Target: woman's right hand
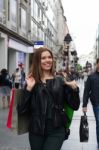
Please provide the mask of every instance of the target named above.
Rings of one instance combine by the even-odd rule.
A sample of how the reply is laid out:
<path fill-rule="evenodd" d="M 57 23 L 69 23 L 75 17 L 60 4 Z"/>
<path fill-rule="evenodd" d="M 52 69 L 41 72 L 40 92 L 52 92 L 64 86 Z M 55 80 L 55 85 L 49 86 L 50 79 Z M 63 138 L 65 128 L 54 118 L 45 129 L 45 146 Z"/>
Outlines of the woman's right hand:
<path fill-rule="evenodd" d="M 83 113 L 86 113 L 87 111 L 87 107 L 83 107 L 82 109 Z"/>
<path fill-rule="evenodd" d="M 31 74 L 26 77 L 27 88 L 25 88 L 29 91 L 31 91 L 35 84 L 35 80 Z"/>

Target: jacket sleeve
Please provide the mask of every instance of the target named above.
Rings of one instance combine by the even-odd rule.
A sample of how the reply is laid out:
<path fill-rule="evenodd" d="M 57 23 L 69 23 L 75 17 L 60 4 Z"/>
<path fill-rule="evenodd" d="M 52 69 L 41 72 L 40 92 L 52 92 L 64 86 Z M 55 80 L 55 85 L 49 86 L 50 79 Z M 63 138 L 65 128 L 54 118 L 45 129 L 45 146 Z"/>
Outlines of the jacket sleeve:
<path fill-rule="evenodd" d="M 25 88 L 23 91 L 23 93 L 21 99 L 17 106 L 17 110 L 19 114 L 22 114 L 29 111 L 31 99 L 32 91 L 31 92 L 26 90 Z"/>
<path fill-rule="evenodd" d="M 91 81 L 90 76 L 88 76 L 85 86 L 83 96 L 83 107 L 87 107 L 89 96 L 90 98 L 91 86 Z"/>

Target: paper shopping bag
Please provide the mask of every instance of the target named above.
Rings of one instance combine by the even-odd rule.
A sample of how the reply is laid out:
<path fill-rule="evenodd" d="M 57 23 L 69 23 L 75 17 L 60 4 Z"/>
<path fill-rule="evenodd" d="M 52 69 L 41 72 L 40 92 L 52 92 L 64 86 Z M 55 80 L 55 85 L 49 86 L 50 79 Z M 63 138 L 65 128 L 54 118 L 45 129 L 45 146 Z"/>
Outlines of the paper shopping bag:
<path fill-rule="evenodd" d="M 64 105 L 65 112 L 67 117 L 67 121 L 68 120 L 66 124 L 66 128 L 70 128 L 71 123 L 73 118 L 74 112 L 74 111 L 66 102 Z"/>
<path fill-rule="evenodd" d="M 12 115 L 14 102 L 14 94 L 15 90 L 13 89 L 12 88 L 10 100 L 10 104 L 8 113 L 7 122 L 7 127 L 10 128 L 12 127 Z"/>
<path fill-rule="evenodd" d="M 7 123 L 7 127 L 11 129 L 12 131 L 17 133 L 18 135 L 23 134 L 28 132 L 29 120 L 29 115 L 28 113 L 20 114 L 22 115 L 18 114 L 17 109 L 17 105 L 23 101 L 24 99 L 24 93 L 23 89 L 13 89 L 12 91 L 12 95 L 11 99 L 10 104 L 8 115 Z"/>

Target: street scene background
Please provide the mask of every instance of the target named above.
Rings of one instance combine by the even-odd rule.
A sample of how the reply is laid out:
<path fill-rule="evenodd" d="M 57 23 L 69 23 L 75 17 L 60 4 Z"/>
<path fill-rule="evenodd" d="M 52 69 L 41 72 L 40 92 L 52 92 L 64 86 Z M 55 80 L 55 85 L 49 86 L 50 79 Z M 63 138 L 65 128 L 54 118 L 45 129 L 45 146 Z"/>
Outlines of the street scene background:
<path fill-rule="evenodd" d="M 0 0 L 0 73 L 1 75 L 2 69 L 6 69 L 7 75 L 7 79 L 10 80 L 11 86 L 9 87 L 23 88 L 26 82 L 25 78 L 28 74 L 32 64 L 32 61 L 35 50 L 41 47 L 46 47 L 52 51 L 54 58 L 55 67 L 56 73 L 66 72 L 70 72 L 74 79 L 77 80 L 80 90 L 81 105 L 78 111 L 75 111 L 70 129 L 70 135 L 68 140 L 64 141 L 63 145 L 61 150 L 86 150 L 88 149 L 93 150 L 97 150 L 95 120 L 90 102 L 88 105 L 88 110 L 89 136 L 89 141 L 87 142 L 81 143 L 79 139 L 79 134 L 80 118 L 82 114 L 82 100 L 84 87 L 84 83 L 90 73 L 94 72 L 96 65 L 96 61 L 99 56 L 99 12 L 98 14 L 99 6 L 99 0 L 84 1 L 86 0 L 81 1 L 77 0 L 73 1 L 69 0 Z M 6 108 L 0 95 L 0 150 L 30 150 L 28 138 L 28 134 L 20 135 L 20 136 L 10 130 L 6 127 L 6 123 L 8 114 L 9 98 L 6 102 Z M 2 86 L 1 82 L 0 84 L 1 88 Z M 2 78 L 0 81 L 2 82 Z"/>

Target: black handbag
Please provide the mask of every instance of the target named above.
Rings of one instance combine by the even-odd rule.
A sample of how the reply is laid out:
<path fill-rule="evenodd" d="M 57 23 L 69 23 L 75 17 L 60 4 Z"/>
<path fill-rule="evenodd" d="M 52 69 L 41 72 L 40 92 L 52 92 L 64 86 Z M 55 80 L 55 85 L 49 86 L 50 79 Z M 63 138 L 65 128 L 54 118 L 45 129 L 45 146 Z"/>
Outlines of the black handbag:
<path fill-rule="evenodd" d="M 81 116 L 80 124 L 79 133 L 80 138 L 80 142 L 88 142 L 89 138 L 89 130 L 88 121 L 86 113 L 85 112 L 83 116 Z"/>

